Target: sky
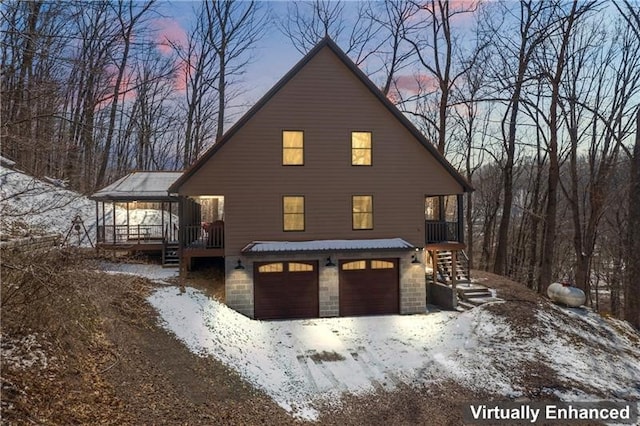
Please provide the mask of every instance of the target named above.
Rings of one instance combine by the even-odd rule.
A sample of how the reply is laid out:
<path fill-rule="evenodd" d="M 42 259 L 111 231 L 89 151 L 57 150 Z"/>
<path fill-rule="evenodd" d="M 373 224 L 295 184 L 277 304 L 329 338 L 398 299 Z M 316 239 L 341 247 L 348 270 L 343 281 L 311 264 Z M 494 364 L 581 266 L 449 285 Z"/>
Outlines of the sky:
<path fill-rule="evenodd" d="M 273 86 L 302 58 L 302 54 L 297 51 L 286 36 L 278 29 L 274 23 L 266 31 L 254 50 L 253 59 L 244 77 L 245 103 L 252 105 Z M 200 3 L 196 1 L 167 0 L 159 2 L 158 10 L 162 16 L 156 24 L 161 34 L 173 40 L 186 40 L 186 34 L 196 15 L 195 10 Z M 287 1 L 264 1 L 264 5 L 269 8 L 275 19 L 280 19 L 287 11 Z"/>

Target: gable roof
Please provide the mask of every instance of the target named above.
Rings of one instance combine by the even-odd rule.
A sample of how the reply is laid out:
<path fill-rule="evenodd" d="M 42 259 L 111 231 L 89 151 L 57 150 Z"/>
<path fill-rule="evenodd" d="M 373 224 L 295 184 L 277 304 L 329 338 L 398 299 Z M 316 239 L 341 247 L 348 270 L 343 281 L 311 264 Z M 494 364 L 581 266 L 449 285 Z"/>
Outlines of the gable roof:
<path fill-rule="evenodd" d="M 337 45 L 329 36 L 326 36 L 312 49 L 254 105 L 210 148 L 177 179 L 168 190 L 176 194 L 180 187 L 184 183 L 192 176 L 241 128 L 267 103 L 303 68 L 324 48 L 330 49 L 341 61 L 370 91 L 438 161 L 463 188 L 466 193 L 474 190 L 469 183 L 437 150 L 414 125 L 377 87 L 358 67 Z"/>
<path fill-rule="evenodd" d="M 174 200 L 177 198 L 170 195 L 169 188 L 182 174 L 182 172 L 152 171 L 134 171 L 93 194 L 88 198 L 99 201 L 112 201 L 121 200 L 126 201 L 147 200 L 151 201 Z"/>

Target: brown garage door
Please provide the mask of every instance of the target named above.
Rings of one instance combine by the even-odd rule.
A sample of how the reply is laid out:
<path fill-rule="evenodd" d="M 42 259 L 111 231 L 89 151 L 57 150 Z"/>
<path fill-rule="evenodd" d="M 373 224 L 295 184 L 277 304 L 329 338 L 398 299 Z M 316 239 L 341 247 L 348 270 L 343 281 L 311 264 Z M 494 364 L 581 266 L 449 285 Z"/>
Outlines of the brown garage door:
<path fill-rule="evenodd" d="M 318 269 L 318 262 L 304 261 L 302 262 L 266 262 L 254 264 L 254 311 L 256 319 L 316 318 L 319 314 Z"/>
<path fill-rule="evenodd" d="M 346 260 L 340 261 L 339 284 L 340 289 L 339 294 L 340 316 L 367 315 L 394 314 L 399 312 L 399 284 L 398 259 L 368 259 L 366 260 Z"/>

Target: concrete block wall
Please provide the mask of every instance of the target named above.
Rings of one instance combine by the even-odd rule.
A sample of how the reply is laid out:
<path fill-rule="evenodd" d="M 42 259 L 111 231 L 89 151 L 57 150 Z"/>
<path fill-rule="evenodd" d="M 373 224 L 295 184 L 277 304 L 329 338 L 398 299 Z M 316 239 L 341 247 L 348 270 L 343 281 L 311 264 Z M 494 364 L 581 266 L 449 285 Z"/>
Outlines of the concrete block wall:
<path fill-rule="evenodd" d="M 236 256 L 229 256 L 225 258 L 225 294 L 226 304 L 231 308 L 251 318 L 254 318 L 254 303 L 253 280 L 253 263 L 244 257 Z M 235 269 L 238 264 L 238 260 L 241 260 L 245 269 Z"/>
<path fill-rule="evenodd" d="M 414 314 L 426 312 L 426 285 L 425 268 L 423 252 L 411 252 L 400 256 L 400 314 Z M 412 263 L 414 253 L 421 263 Z"/>
<path fill-rule="evenodd" d="M 339 260 L 357 259 L 388 258 L 399 258 L 400 298 L 400 314 L 407 314 L 424 313 L 426 309 L 426 284 L 422 252 L 417 253 L 420 263 L 416 264 L 412 263 L 414 252 L 400 251 L 398 252 L 334 252 L 330 254 L 299 254 L 252 256 L 227 256 L 226 261 L 226 275 L 225 288 L 227 305 L 233 309 L 249 317 L 254 318 L 253 267 L 253 262 L 302 261 L 317 261 L 319 269 L 319 317 L 335 317 L 339 315 Z M 235 269 L 240 258 L 245 269 L 239 270 Z M 329 257 L 336 266 L 325 266 Z"/>
<path fill-rule="evenodd" d="M 320 308 L 319 317 L 335 317 L 339 315 L 339 277 L 337 259 L 332 257 L 331 259 L 335 266 L 326 266 L 327 258 L 325 257 L 319 261 L 319 302 Z"/>

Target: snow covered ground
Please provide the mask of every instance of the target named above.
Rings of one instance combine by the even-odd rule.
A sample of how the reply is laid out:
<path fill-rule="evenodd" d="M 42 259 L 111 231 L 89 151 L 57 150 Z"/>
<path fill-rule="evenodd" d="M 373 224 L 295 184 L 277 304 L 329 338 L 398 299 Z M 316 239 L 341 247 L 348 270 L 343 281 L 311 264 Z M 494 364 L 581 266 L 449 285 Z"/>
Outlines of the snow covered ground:
<path fill-rule="evenodd" d="M 7 234 L 14 223 L 20 222 L 31 227 L 31 232 L 67 234 L 76 215 L 81 217 L 90 235 L 95 238 L 95 203 L 82 195 L 77 193 L 34 178 L 18 171 L 0 166 L 0 215 L 2 223 L 2 232 Z"/>
<path fill-rule="evenodd" d="M 57 233 L 65 236 L 68 232 L 72 225 L 72 221 L 77 215 L 81 218 L 91 239 L 95 242 L 96 232 L 96 209 L 95 202 L 80 194 L 37 179 L 16 170 L 0 166 L 0 228 L 3 234 L 12 234 L 11 229 L 19 223 L 21 228 L 28 227 L 30 233 L 39 234 L 48 234 Z M 157 225 L 162 224 L 162 214 L 160 210 L 152 209 L 137 209 L 129 211 L 129 225 Z M 124 208 L 116 207 L 116 225 L 122 225 L 127 223 L 127 212 Z M 105 207 L 106 225 L 112 224 L 113 220 L 111 206 L 107 204 Z M 89 246 L 89 242 L 84 235 L 80 235 L 82 245 Z M 177 215 L 172 215 L 172 223 L 177 224 L 179 221 Z M 164 214 L 165 223 L 169 222 L 168 212 Z"/>
<path fill-rule="evenodd" d="M 557 324 L 564 311 L 557 307 L 558 312 L 539 311 L 540 331 L 537 338 L 520 338 L 504 319 L 481 307 L 463 313 L 433 312 L 422 315 L 341 318 L 264 322 L 249 319 L 191 287 L 181 294 L 176 287 L 164 287 L 155 291 L 148 299 L 161 316 L 163 326 L 178 337 L 192 352 L 204 356 L 213 356 L 234 369 L 248 381 L 268 394 L 280 405 L 296 417 L 312 420 L 317 418 L 319 405 L 335 403 L 342 394 L 362 394 L 382 389 L 389 390 L 402 383 L 414 386 L 442 380 L 453 380 L 468 388 L 494 393 L 506 399 L 522 396 L 523 392 L 519 379 L 530 361 L 534 359 L 546 360 L 560 377 L 582 389 L 593 389 L 602 394 L 625 400 L 640 400 L 640 346 L 616 332 L 613 327 L 627 327 L 622 321 L 610 322 L 586 310 L 570 310 L 565 314 L 585 323 L 588 332 L 580 331 L 581 337 L 594 343 L 592 347 L 571 343 L 572 333 L 564 334 Z M 554 392 L 564 400 L 598 400 L 598 396 L 579 391 Z M 603 364 L 602 346 L 616 349 Z"/>
<path fill-rule="evenodd" d="M 249 382 L 263 390 L 288 411 L 299 418 L 316 419 L 320 404 L 336 402 L 343 394 L 364 394 L 405 384 L 417 386 L 443 380 L 453 380 L 468 388 L 491 392 L 504 398 L 518 397 L 523 394 L 522 373 L 534 361 L 542 361 L 569 385 L 565 390 L 551 389 L 563 400 L 599 399 L 604 395 L 612 399 L 640 400 L 640 340 L 625 322 L 602 318 L 588 310 L 530 306 L 536 313 L 536 329 L 524 337 L 517 327 L 484 306 L 463 313 L 433 312 L 422 315 L 343 318 L 262 322 L 248 319 L 191 287 L 181 294 L 175 286 L 165 286 L 156 290 L 148 299 L 162 317 L 162 325 L 179 339 L 192 351 L 203 356 L 212 356 L 234 369 Z M 51 232 L 66 234 L 75 215 L 81 215 L 91 236 L 95 239 L 95 203 L 78 194 L 32 178 L 22 173 L 0 166 L 0 216 L 3 232 L 17 221 Z M 177 274 L 176 269 L 164 269 L 157 265 L 103 264 L 100 269 L 115 273 L 137 274 L 161 282 Z M 122 215 L 117 211 L 117 223 Z"/>

